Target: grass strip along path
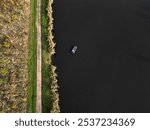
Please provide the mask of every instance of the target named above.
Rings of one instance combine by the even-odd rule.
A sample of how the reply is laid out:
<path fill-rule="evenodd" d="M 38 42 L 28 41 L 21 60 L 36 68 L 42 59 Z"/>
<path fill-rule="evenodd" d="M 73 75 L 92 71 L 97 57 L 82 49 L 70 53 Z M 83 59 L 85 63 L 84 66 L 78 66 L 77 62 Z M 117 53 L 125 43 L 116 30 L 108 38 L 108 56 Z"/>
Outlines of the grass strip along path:
<path fill-rule="evenodd" d="M 36 92 L 37 82 L 36 84 L 37 80 L 37 30 L 36 26 L 37 10 L 37 0 L 31 0 L 31 13 L 30 20 L 31 18 L 30 27 L 30 35 L 29 42 L 30 40 L 29 53 L 29 62 L 28 66 L 29 70 L 29 81 L 28 98 L 28 112 L 36 112 Z"/>
<path fill-rule="evenodd" d="M 48 33 L 48 23 L 47 10 L 48 0 L 42 0 L 41 7 L 42 8 L 41 13 L 42 16 L 41 17 L 42 34 L 42 112 L 46 113 L 49 112 L 50 112 L 51 106 L 51 96 L 50 87 L 51 83 L 50 76 L 50 66 L 49 62 L 50 60 L 48 48 L 49 47 L 47 39 Z"/>

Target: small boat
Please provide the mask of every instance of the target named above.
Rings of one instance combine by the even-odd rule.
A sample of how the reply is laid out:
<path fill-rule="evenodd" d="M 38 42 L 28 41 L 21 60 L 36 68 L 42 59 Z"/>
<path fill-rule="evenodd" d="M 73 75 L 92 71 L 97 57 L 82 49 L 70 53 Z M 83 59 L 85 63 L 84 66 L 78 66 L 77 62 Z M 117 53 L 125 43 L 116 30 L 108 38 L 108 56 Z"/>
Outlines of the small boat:
<path fill-rule="evenodd" d="M 72 47 L 71 52 L 73 54 L 75 54 L 77 50 L 77 46 L 76 45 Z"/>

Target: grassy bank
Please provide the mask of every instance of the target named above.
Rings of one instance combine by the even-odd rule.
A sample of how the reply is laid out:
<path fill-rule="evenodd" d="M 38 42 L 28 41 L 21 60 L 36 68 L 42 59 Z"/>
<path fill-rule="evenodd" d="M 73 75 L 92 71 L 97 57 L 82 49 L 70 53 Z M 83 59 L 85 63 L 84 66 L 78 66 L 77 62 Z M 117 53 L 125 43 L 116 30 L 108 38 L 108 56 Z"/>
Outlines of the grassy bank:
<path fill-rule="evenodd" d="M 50 56 L 48 50 L 49 46 L 47 45 L 49 44 L 47 40 L 48 30 L 48 23 L 47 10 L 48 0 L 42 0 L 42 9 L 41 13 L 42 17 L 41 19 L 42 33 L 42 112 L 46 113 L 49 112 L 50 112 L 51 106 L 51 93 L 50 89 L 51 85 L 50 76 Z"/>
<path fill-rule="evenodd" d="M 37 74 L 37 30 L 36 26 L 37 10 L 37 0 L 31 0 L 31 14 L 30 31 L 30 35 L 29 42 L 30 40 L 29 51 L 29 65 L 28 63 L 29 71 L 29 81 L 28 98 L 28 112 L 36 112 L 36 90 L 37 82 L 36 84 Z"/>
<path fill-rule="evenodd" d="M 53 66 L 53 62 L 52 60 L 55 53 L 55 45 L 56 45 L 53 32 L 54 31 L 53 24 L 54 20 L 53 22 L 53 0 L 48 0 L 47 10 L 48 22 L 48 34 L 47 39 L 49 47 L 48 46 L 50 61 L 49 59 L 50 68 L 50 72 L 49 70 L 51 82 L 51 102 L 52 102 L 51 104 L 52 108 L 51 106 L 51 111 L 52 113 L 56 113 L 60 112 L 59 101 L 59 96 L 58 87 L 59 89 L 58 83 L 56 70 L 57 68 L 54 64 Z"/>

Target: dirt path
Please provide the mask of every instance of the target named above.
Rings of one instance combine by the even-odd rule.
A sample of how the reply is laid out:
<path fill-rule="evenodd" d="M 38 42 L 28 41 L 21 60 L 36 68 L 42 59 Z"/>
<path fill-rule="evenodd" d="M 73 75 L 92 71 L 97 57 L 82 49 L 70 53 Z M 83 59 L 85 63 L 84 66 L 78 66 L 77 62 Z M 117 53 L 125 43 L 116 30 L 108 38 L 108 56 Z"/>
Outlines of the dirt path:
<path fill-rule="evenodd" d="M 42 76 L 41 72 L 42 74 L 41 67 L 42 58 L 41 53 L 41 0 L 37 0 L 37 99 L 36 108 L 36 112 L 41 113 L 42 111 L 42 107 L 41 92 L 41 86 Z"/>

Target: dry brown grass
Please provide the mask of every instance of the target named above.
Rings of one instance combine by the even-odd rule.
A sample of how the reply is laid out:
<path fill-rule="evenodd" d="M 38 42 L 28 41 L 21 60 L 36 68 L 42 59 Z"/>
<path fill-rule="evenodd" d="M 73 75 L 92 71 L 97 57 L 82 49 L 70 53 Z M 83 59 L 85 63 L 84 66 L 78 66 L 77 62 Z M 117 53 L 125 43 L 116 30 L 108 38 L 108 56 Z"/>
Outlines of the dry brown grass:
<path fill-rule="evenodd" d="M 28 42 L 29 26 L 30 0 L 0 0 L 0 112 L 26 112 L 27 110 L 27 99 L 28 79 Z"/>
<path fill-rule="evenodd" d="M 48 39 L 47 39 L 49 43 L 49 54 L 51 58 L 50 60 L 51 70 L 51 74 L 50 72 L 51 78 L 51 86 L 52 102 L 52 107 L 51 112 L 60 112 L 59 103 L 59 97 L 58 88 L 57 79 L 56 68 L 53 64 L 52 66 L 52 58 L 55 53 L 55 45 L 53 33 L 52 34 L 53 28 L 53 15 L 52 17 L 53 10 L 52 8 L 53 0 L 48 0 L 48 9 L 47 7 L 49 21 L 48 24 Z"/>

